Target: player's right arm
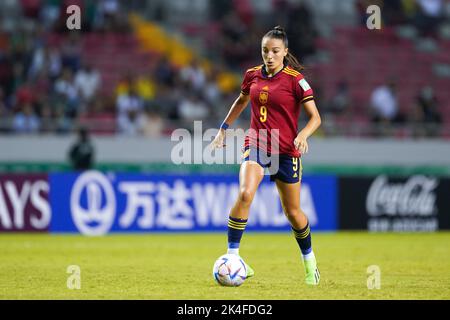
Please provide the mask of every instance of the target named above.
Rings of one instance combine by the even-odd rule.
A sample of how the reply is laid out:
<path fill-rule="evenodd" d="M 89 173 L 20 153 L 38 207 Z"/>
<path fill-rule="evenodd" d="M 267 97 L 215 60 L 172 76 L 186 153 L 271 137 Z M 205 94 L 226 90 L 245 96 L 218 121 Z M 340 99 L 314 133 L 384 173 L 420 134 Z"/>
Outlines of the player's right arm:
<path fill-rule="evenodd" d="M 246 107 L 250 99 L 250 95 L 245 93 L 241 92 L 237 99 L 233 103 L 223 123 L 230 125 L 235 121 Z M 224 142 L 225 138 L 225 128 L 220 128 L 216 136 L 210 145 L 212 149 L 219 148 L 225 146 Z"/>

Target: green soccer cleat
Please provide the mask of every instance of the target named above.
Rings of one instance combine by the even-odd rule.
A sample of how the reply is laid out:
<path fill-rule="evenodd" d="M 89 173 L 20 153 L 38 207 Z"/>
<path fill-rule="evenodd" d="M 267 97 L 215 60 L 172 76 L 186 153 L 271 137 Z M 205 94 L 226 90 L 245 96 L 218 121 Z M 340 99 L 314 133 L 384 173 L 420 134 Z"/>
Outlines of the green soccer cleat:
<path fill-rule="evenodd" d="M 246 263 L 244 261 L 247 273 L 246 276 L 248 278 L 253 277 L 255 273 L 253 269 Z"/>
<path fill-rule="evenodd" d="M 318 267 L 317 269 L 317 265 L 315 257 L 314 256 L 313 258 L 305 260 L 303 260 L 304 262 L 306 277 L 305 281 L 307 285 L 318 285 L 320 280 L 320 275 Z"/>

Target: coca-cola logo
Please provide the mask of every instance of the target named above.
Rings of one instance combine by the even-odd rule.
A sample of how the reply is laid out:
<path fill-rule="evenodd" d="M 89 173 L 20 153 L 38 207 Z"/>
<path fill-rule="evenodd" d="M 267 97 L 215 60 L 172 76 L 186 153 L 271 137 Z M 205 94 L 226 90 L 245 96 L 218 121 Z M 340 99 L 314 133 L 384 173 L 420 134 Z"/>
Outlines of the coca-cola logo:
<path fill-rule="evenodd" d="M 371 185 L 366 200 L 366 207 L 367 211 L 370 216 L 390 215 L 411 216 L 430 216 L 436 213 L 436 197 L 435 190 L 439 183 L 438 179 L 434 178 L 430 178 L 420 175 L 410 177 L 407 181 L 398 183 L 390 182 L 386 176 L 380 176 L 375 179 Z"/>

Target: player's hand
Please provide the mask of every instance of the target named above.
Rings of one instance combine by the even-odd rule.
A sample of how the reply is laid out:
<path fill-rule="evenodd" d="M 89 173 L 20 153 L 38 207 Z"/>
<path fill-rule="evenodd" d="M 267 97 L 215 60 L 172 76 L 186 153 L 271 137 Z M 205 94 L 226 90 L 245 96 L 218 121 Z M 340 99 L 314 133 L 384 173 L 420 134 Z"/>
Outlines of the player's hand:
<path fill-rule="evenodd" d="M 298 150 L 301 154 L 305 154 L 308 152 L 308 148 L 307 137 L 299 133 L 294 141 L 294 145 L 297 151 Z"/>
<path fill-rule="evenodd" d="M 210 148 L 213 150 L 221 148 L 225 146 L 224 139 L 225 141 L 225 130 L 221 129 L 220 128 L 216 136 L 212 142 L 211 141 Z"/>

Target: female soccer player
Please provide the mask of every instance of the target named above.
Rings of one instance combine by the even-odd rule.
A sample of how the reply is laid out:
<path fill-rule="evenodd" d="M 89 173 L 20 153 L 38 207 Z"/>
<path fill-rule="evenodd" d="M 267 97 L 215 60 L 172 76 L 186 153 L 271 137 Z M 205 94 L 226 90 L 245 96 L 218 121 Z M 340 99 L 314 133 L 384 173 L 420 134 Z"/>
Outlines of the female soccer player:
<path fill-rule="evenodd" d="M 251 124 L 249 132 L 245 139 L 243 159 L 239 176 L 240 183 L 239 194 L 228 220 L 228 253 L 239 255 L 239 245 L 246 226 L 250 207 L 257 189 L 264 176 L 264 168 L 268 168 L 272 179 L 276 184 L 284 212 L 290 222 L 292 230 L 302 254 L 307 284 L 315 285 L 319 283 L 320 276 L 315 257 L 312 249 L 310 227 L 306 216 L 300 207 L 301 163 L 301 155 L 308 152 L 308 139 L 321 124 L 321 119 L 313 97 L 313 90 L 300 72 L 303 68 L 298 61 L 288 50 L 288 39 L 284 29 L 278 26 L 265 34 L 261 41 L 262 57 L 265 64 L 246 70 L 239 97 L 235 100 L 211 145 L 212 149 L 223 147 L 227 129 L 238 117 L 250 101 L 251 105 Z M 298 119 L 302 103 L 309 117 L 307 125 L 298 133 Z M 247 265 L 247 277 L 254 276 L 254 271 Z"/>

